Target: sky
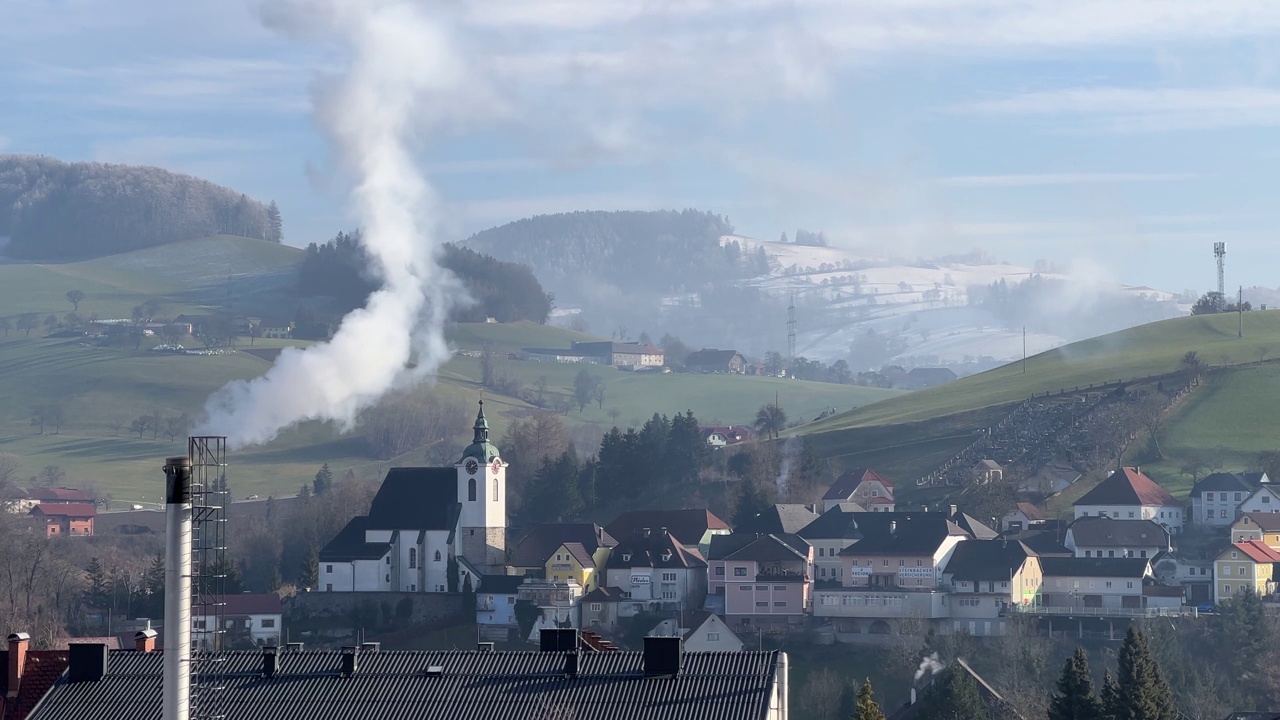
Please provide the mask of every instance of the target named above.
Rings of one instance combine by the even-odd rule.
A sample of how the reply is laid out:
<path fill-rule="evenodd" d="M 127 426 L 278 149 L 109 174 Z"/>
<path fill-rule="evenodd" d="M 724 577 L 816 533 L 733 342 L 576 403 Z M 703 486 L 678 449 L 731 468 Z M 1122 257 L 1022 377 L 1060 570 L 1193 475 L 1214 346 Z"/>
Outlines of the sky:
<path fill-rule="evenodd" d="M 1074 261 L 1126 284 L 1204 291 L 1216 284 L 1212 243 L 1227 243 L 1227 285 L 1280 287 L 1280 205 L 1271 197 L 1280 179 L 1280 3 L 1235 0 L 520 0 L 421 1 L 449 30 L 473 82 L 443 92 L 424 110 L 415 152 L 442 201 L 437 231 L 447 240 L 534 214 L 575 210 L 698 208 L 726 214 L 742 234 L 769 239 L 799 227 L 823 231 L 840 245 L 907 259 L 981 248 L 1007 262 Z M 198 175 L 282 206 L 287 243 L 303 245 L 352 227 L 348 185 L 312 115 L 311 99 L 348 61 L 337 47 L 318 46 L 276 28 L 277 4 L 236 0 L 6 0 L 0 6 L 0 152 L 38 153 L 73 160 L 151 164 Z"/>

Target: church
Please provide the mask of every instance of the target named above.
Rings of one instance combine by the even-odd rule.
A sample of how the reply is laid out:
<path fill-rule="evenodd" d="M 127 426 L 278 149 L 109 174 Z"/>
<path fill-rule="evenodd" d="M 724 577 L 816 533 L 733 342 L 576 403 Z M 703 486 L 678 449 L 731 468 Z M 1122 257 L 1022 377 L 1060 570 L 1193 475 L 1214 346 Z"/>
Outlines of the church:
<path fill-rule="evenodd" d="M 454 467 L 400 467 L 389 470 L 366 515 L 354 517 L 319 553 L 318 592 L 378 591 L 413 592 L 445 592 L 477 587 L 480 575 L 506 573 L 506 465 L 489 439 L 489 429 L 481 401 L 474 427 L 474 438 Z M 459 574 L 450 580 L 451 569 Z"/>

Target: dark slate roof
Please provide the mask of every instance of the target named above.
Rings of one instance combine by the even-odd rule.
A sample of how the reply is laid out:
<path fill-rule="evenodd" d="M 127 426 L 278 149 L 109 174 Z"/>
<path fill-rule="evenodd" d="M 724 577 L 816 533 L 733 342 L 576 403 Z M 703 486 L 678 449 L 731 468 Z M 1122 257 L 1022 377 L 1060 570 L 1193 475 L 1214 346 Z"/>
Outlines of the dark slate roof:
<path fill-rule="evenodd" d="M 1113 558 L 1041 557 L 1041 565 L 1044 576 L 1073 577 L 1111 577 L 1138 578 L 1144 575 L 1150 560 L 1139 558 Z"/>
<path fill-rule="evenodd" d="M 658 720 L 733 720 L 765 717 L 778 667 L 778 652 L 686 653 L 677 678 L 645 679 L 641 652 L 580 652 L 576 677 L 565 676 L 562 653 L 446 651 L 413 652 L 383 651 L 360 653 L 356 672 L 349 678 L 341 678 L 339 653 L 318 651 L 284 652 L 276 676 L 263 678 L 261 652 L 220 652 L 225 681 L 215 697 L 221 715 L 239 720 L 390 720 L 428 718 L 435 720 L 565 717 L 617 720 L 643 717 Z M 115 651 L 109 654 L 107 674 L 102 679 L 70 683 L 66 677 L 58 681 L 33 714 L 30 720 L 161 720 L 162 652 Z M 438 678 L 426 674 L 429 667 L 441 668 Z"/>
<path fill-rule="evenodd" d="M 775 504 L 770 506 L 750 520 L 735 528 L 735 532 L 755 533 L 796 534 L 819 517 L 810 507 L 802 504 Z"/>
<path fill-rule="evenodd" d="M 564 544 L 566 551 L 575 558 L 581 567 L 595 569 L 595 562 L 593 556 L 585 548 L 582 543 L 574 542 L 569 542 Z"/>
<path fill-rule="evenodd" d="M 601 546 L 612 547 L 617 545 L 617 539 L 595 523 L 572 523 L 552 524 L 548 523 L 536 526 L 516 545 L 512 553 L 512 566 L 517 567 L 541 567 L 560 546 L 569 543 L 577 543 L 592 555 Z"/>
<path fill-rule="evenodd" d="M 366 516 L 356 516 L 318 553 L 318 559 L 322 562 L 347 562 L 357 560 L 376 560 L 382 558 L 390 548 L 390 543 L 386 542 L 369 543 L 365 541 L 365 531 L 373 527 L 370 518 Z"/>
<path fill-rule="evenodd" d="M 1064 546 L 1059 540 L 1059 532 L 1055 523 L 1049 523 L 1044 530 L 1023 533 L 1015 537 L 1022 542 L 1038 555 L 1042 557 L 1049 557 L 1056 556 L 1069 557 L 1075 555 L 1072 551 Z"/>
<path fill-rule="evenodd" d="M 512 595 L 516 594 L 525 577 L 516 575 L 480 575 L 478 593 Z"/>
<path fill-rule="evenodd" d="M 69 652 L 65 649 L 57 650 L 28 650 L 23 674 L 16 697 L 8 699 L 8 672 L 0 679 L 0 716 L 8 720 L 22 720 L 27 717 L 67 668 Z M 8 651 L 0 651 L 0 659 L 7 671 L 8 665 Z"/>
<path fill-rule="evenodd" d="M 1182 506 L 1167 490 L 1157 484 L 1137 468 L 1125 467 L 1120 471 L 1114 472 L 1073 504 L 1076 506 L 1092 506 L 1115 505 Z"/>
<path fill-rule="evenodd" d="M 784 535 L 745 533 L 735 533 L 728 536 L 713 536 L 709 554 L 711 560 L 739 560 L 760 562 L 806 561 L 808 557 L 809 545 L 796 535 Z"/>
<path fill-rule="evenodd" d="M 682 544 L 688 546 L 699 544 L 708 530 L 730 530 L 729 525 L 709 510 L 701 509 L 680 509 L 676 510 L 633 510 L 621 514 L 606 526 L 606 531 L 615 538 L 621 540 L 630 537 L 645 527 L 657 531 L 664 527 Z"/>
<path fill-rule="evenodd" d="M 1068 528 L 1077 546 L 1088 547 L 1108 547 L 1155 546 L 1165 548 L 1169 547 L 1169 532 L 1152 520 L 1124 519 L 1117 519 L 1106 517 L 1083 517 L 1073 521 Z"/>
<path fill-rule="evenodd" d="M 1244 513 L 1242 517 L 1248 517 L 1251 522 L 1251 524 L 1266 532 L 1280 532 L 1280 513 L 1250 512 L 1252 513 Z"/>
<path fill-rule="evenodd" d="M 1250 488 L 1254 488 L 1263 483 L 1265 478 L 1268 483 L 1270 480 L 1266 473 L 1261 471 L 1248 471 L 1240 473 L 1242 478 Z"/>
<path fill-rule="evenodd" d="M 1007 581 L 1035 553 L 1024 544 L 1015 540 L 995 539 L 967 540 L 957 545 L 943 572 L 959 580 L 990 581 L 1000 580 Z"/>
<path fill-rule="evenodd" d="M 865 468 L 858 468 L 844 473 L 834 482 L 823 497 L 822 500 L 841 500 L 848 499 L 863 480 L 878 480 L 891 489 L 893 485 L 883 476 L 873 469 Z"/>
<path fill-rule="evenodd" d="M 459 508 L 457 493 L 457 471 L 451 467 L 397 467 L 390 470 L 373 500 L 368 515 L 372 523 L 370 528 L 387 529 L 450 530 L 455 529 Z"/>
<path fill-rule="evenodd" d="M 688 550 L 669 533 L 652 532 L 650 536 L 629 538 L 620 542 L 611 552 L 605 568 L 610 569 L 620 569 L 644 567 L 661 568 L 706 568 L 706 562 L 698 553 Z"/>
<path fill-rule="evenodd" d="M 1254 487 L 1247 483 L 1244 478 L 1237 474 L 1224 472 L 1217 472 L 1206 476 L 1195 484 L 1189 494 L 1192 497 L 1200 497 L 1204 491 L 1230 491 L 1249 492 Z"/>
<path fill-rule="evenodd" d="M 964 530 L 949 520 L 945 512 L 893 512 L 889 513 L 865 513 L 857 519 L 864 536 L 861 540 L 842 551 L 841 555 L 876 555 L 891 554 L 912 555 L 933 554 L 948 535 L 969 536 Z"/>
<path fill-rule="evenodd" d="M 999 533 L 985 524 L 969 515 L 957 510 L 949 519 L 963 530 L 974 539 L 981 540 L 990 539 L 998 537 Z"/>
<path fill-rule="evenodd" d="M 807 540 L 824 539 L 860 539 L 862 534 L 857 521 L 860 516 L 867 513 L 849 510 L 849 506 L 857 506 L 853 503 L 839 503 L 838 505 L 825 512 L 797 533 L 801 537 Z"/>
<path fill-rule="evenodd" d="M 621 588 L 610 586 L 600 586 L 585 595 L 581 598 L 580 602 L 584 603 L 595 602 L 620 602 L 626 597 L 625 592 Z"/>

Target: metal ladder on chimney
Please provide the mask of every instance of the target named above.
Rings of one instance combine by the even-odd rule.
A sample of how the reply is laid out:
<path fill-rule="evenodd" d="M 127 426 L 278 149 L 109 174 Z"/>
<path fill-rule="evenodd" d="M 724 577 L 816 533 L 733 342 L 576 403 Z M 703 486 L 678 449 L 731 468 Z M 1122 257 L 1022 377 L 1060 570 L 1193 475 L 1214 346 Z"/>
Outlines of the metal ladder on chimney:
<path fill-rule="evenodd" d="M 192 540 L 191 551 L 192 635 L 193 645 L 190 662 L 190 720 L 225 720 L 227 713 L 223 691 L 227 683 L 227 656 L 223 650 L 226 634 L 224 615 L 226 581 L 229 569 L 226 553 L 226 508 L 230 501 L 226 472 L 226 438 L 219 436 L 189 437 L 189 455 L 192 465 Z"/>

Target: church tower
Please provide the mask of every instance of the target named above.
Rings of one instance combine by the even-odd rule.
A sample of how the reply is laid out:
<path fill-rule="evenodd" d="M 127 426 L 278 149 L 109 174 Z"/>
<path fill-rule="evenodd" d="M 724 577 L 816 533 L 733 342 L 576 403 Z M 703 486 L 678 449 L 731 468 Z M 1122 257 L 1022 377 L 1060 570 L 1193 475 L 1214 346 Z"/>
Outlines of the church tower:
<path fill-rule="evenodd" d="M 498 449 L 489 440 L 489 428 L 481 400 L 474 427 L 473 443 L 465 449 L 456 467 L 457 477 L 457 496 L 461 509 L 458 522 L 459 540 L 456 544 L 457 552 L 484 572 L 491 574 L 504 574 L 506 561 L 506 491 L 505 472 L 507 465 L 500 457 Z"/>

